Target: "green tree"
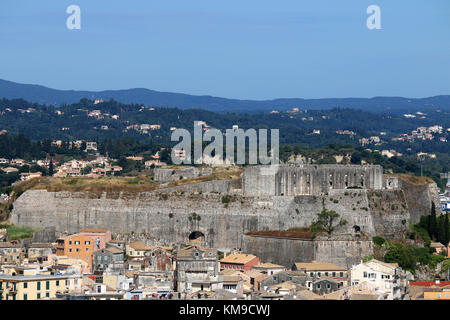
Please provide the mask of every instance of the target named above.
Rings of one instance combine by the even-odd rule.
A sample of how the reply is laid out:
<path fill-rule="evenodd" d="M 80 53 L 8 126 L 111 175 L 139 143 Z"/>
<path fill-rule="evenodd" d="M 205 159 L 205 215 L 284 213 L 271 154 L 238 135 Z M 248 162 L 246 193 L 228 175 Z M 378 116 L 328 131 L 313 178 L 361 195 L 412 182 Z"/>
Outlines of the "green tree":
<path fill-rule="evenodd" d="M 418 260 L 416 253 L 413 247 L 404 245 L 400 243 L 396 244 L 392 245 L 386 253 L 384 257 L 384 261 L 390 263 L 398 263 L 400 267 L 401 267 L 405 270 L 408 270 L 414 273 Z"/>
<path fill-rule="evenodd" d="M 443 261 L 441 267 L 441 272 L 448 274 L 446 275 L 450 274 L 450 259 L 447 259 Z M 450 280 L 449 278 L 448 280 Z"/>
<path fill-rule="evenodd" d="M 446 246 L 447 246 L 450 241 L 450 227 L 448 214 L 449 213 L 445 214 L 444 218 L 440 220 L 443 220 L 443 232 L 442 239 L 441 243 Z"/>
<path fill-rule="evenodd" d="M 312 223 L 310 228 L 312 232 L 317 233 L 326 231 L 328 235 L 331 235 L 334 230 L 338 227 L 346 225 L 347 221 L 344 219 L 339 219 L 340 215 L 333 210 L 328 210 L 324 207 L 318 215 L 318 219 Z"/>
<path fill-rule="evenodd" d="M 52 158 L 51 157 L 49 164 L 48 174 L 49 176 L 53 176 L 54 172 L 54 167 Z"/>
<path fill-rule="evenodd" d="M 436 214 L 436 210 L 434 202 L 432 202 L 431 207 L 431 213 L 429 221 L 429 225 L 428 230 L 430 237 L 436 239 L 438 235 L 438 228 Z"/>

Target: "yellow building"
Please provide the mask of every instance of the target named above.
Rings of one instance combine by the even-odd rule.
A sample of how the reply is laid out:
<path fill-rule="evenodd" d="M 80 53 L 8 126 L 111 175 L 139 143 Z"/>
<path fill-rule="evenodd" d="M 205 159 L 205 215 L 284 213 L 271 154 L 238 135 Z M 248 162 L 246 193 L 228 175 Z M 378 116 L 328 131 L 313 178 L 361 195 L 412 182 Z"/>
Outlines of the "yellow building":
<path fill-rule="evenodd" d="M 3 274 L 0 274 L 0 300 L 37 300 L 43 298 L 55 298 L 57 292 L 73 292 L 80 291 L 81 289 L 82 280 L 80 275 L 52 275 L 48 272 L 39 272 L 37 268 L 33 267 L 9 266 L 3 266 Z"/>
<path fill-rule="evenodd" d="M 441 290 L 443 291 L 433 292 L 424 292 L 424 299 L 429 300 L 427 299 L 438 300 L 450 300 L 450 288 L 445 288 Z"/>
<path fill-rule="evenodd" d="M 146 245 L 143 241 L 137 241 L 126 245 L 126 254 L 131 258 L 144 258 L 145 256 L 145 252 L 149 251 L 153 248 L 151 247 Z"/>

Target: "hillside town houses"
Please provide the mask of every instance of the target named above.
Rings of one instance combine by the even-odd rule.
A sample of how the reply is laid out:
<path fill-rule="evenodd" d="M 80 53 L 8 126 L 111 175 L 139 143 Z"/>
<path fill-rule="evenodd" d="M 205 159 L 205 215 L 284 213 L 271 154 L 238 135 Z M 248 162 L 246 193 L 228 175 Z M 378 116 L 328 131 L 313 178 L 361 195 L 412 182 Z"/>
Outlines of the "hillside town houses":
<path fill-rule="evenodd" d="M 57 235 L 54 230 L 36 231 L 32 239 L 8 241 L 6 229 L 0 231 L 0 300 L 112 300 L 197 299 L 256 300 L 395 300 L 448 299 L 450 291 L 450 281 L 414 282 L 412 274 L 403 270 L 396 264 L 371 259 L 347 268 L 323 261 L 296 262 L 290 266 L 261 261 L 257 256 L 237 250 L 222 252 L 215 248 L 208 248 L 195 241 L 174 247 L 157 244 L 155 240 L 135 239 L 115 235 L 109 230 L 101 228 L 85 228 L 78 233 Z"/>
<path fill-rule="evenodd" d="M 107 156 L 99 155 L 97 148 L 97 142 L 77 140 L 69 143 L 69 148 L 75 147 L 91 154 L 86 160 L 80 158 L 68 160 L 64 162 L 53 159 L 36 159 L 28 161 L 23 159 L 14 158 L 12 159 L 0 158 L 0 170 L 7 174 L 16 173 L 20 173 L 20 180 L 23 181 L 42 177 L 43 175 L 39 168 L 50 169 L 50 162 L 52 162 L 53 170 L 53 176 L 58 178 L 71 177 L 81 177 L 98 178 L 96 177 L 111 175 L 111 176 L 118 175 L 123 171 L 122 167 L 116 164 L 117 160 Z M 129 156 L 125 159 L 143 163 L 145 169 L 165 166 L 168 164 L 160 160 L 160 152 L 158 152 L 145 158 L 141 156 Z M 51 144 L 57 147 L 62 147 L 64 143 L 60 140 L 54 140 Z"/>

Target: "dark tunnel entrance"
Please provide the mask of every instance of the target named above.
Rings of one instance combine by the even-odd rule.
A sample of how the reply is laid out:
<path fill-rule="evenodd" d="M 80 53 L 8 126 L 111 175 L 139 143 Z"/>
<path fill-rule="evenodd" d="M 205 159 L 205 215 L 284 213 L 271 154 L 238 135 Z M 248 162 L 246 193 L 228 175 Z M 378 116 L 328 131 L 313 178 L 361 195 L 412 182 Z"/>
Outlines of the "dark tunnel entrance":
<path fill-rule="evenodd" d="M 203 241 L 205 237 L 205 236 L 202 232 L 198 231 L 196 231 L 192 232 L 189 236 L 189 241 Z"/>

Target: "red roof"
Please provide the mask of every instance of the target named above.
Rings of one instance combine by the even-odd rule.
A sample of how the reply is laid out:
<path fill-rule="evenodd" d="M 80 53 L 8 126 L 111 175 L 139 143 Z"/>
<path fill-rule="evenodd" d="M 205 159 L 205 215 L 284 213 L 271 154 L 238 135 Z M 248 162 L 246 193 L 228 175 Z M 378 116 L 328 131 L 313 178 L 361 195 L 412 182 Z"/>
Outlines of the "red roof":
<path fill-rule="evenodd" d="M 412 286 L 433 287 L 431 286 L 443 287 L 448 286 L 450 285 L 450 281 L 440 281 L 439 285 L 438 283 L 437 285 L 435 281 L 425 281 L 421 282 L 410 282 L 409 285 Z"/>

